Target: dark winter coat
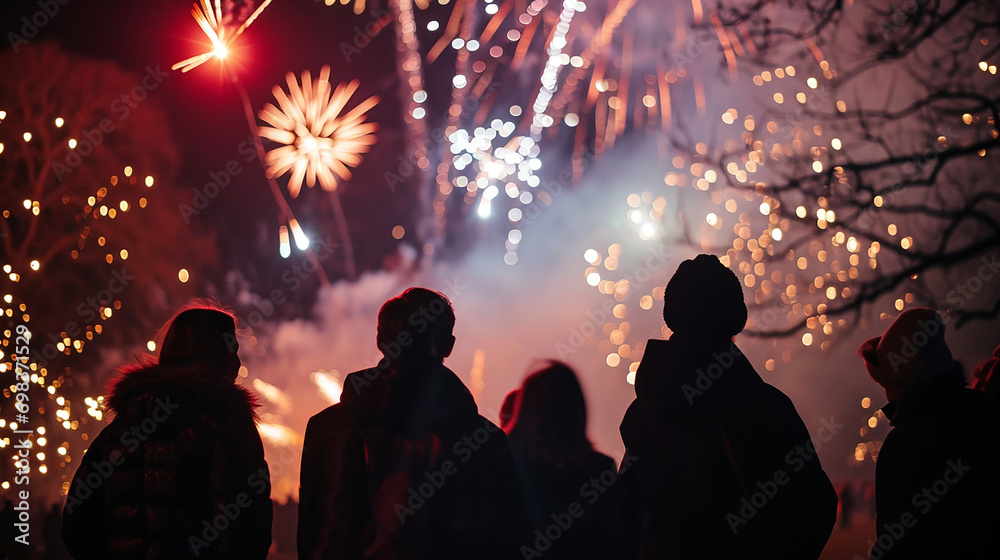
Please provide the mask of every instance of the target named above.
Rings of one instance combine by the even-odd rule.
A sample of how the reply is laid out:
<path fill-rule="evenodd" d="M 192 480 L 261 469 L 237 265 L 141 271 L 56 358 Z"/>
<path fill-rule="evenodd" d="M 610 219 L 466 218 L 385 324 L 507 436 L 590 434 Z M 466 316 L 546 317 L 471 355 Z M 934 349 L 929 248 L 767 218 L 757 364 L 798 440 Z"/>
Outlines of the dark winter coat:
<path fill-rule="evenodd" d="M 472 395 L 452 371 L 439 364 L 412 364 L 390 367 L 384 361 L 379 367 L 352 373 L 346 378 L 342 401 L 309 419 L 302 455 L 298 542 L 299 559 L 401 559 L 518 558 L 517 545 L 525 538 L 523 503 L 518 490 L 512 457 L 503 431 L 478 414 Z"/>
<path fill-rule="evenodd" d="M 617 478 L 617 469 L 613 458 L 592 450 L 580 464 L 568 464 L 557 466 L 530 461 L 518 456 L 515 444 L 515 456 L 525 493 L 531 523 L 534 529 L 529 541 L 521 549 L 522 559 L 571 560 L 586 558 L 609 560 L 616 558 L 621 542 L 621 526 L 613 486 Z M 510 436 L 513 444 L 516 436 Z"/>
<path fill-rule="evenodd" d="M 81 559 L 264 559 L 270 546 L 272 514 L 269 476 L 261 441 L 255 425 L 254 399 L 248 391 L 213 372 L 152 366 L 127 373 L 115 383 L 106 403 L 114 418 L 91 443 L 71 484 L 63 516 L 63 537 L 74 558 Z"/>
<path fill-rule="evenodd" d="M 985 395 L 953 383 L 949 386 L 936 385 L 895 399 L 882 409 L 893 427 L 879 451 L 876 467 L 876 517 L 877 539 L 870 557 L 877 560 L 958 558 L 967 559 L 1000 559 L 1000 416 L 993 401 Z"/>
<path fill-rule="evenodd" d="M 789 399 L 777 389 L 763 382 L 735 344 L 728 340 L 712 344 L 675 335 L 669 341 L 649 340 L 634 382 L 637 396 L 627 411 L 620 428 L 626 448 L 618 489 L 625 514 L 626 528 L 632 529 L 633 556 L 644 559 L 675 558 L 760 558 L 817 559 L 835 524 L 837 499 L 833 486 L 822 469 L 806 428 Z"/>

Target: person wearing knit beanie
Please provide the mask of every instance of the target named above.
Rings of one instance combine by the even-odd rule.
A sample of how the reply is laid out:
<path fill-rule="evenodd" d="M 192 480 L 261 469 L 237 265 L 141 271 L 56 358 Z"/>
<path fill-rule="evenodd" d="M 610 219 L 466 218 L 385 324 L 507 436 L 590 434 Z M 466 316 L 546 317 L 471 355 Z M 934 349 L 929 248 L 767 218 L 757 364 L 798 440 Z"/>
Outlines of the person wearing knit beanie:
<path fill-rule="evenodd" d="M 672 332 L 667 340 L 648 339 L 634 377 L 635 398 L 626 412 L 619 429 L 626 449 L 614 489 L 627 535 L 617 557 L 644 560 L 667 558 L 768 558 L 774 560 L 814 560 L 820 557 L 836 522 L 838 497 L 816 453 L 803 460 L 794 453 L 812 444 L 808 430 L 790 398 L 763 380 L 733 338 L 745 328 L 748 316 L 741 281 L 716 255 L 702 254 L 681 263 L 664 288 L 663 320 Z M 787 483 L 759 509 L 762 485 L 788 473 Z"/>
<path fill-rule="evenodd" d="M 741 285 L 735 274 L 714 255 L 700 254 L 696 258 L 682 262 L 665 288 L 663 316 L 666 324 L 673 332 L 700 337 L 729 339 L 742 331 L 747 321 L 747 310 Z"/>

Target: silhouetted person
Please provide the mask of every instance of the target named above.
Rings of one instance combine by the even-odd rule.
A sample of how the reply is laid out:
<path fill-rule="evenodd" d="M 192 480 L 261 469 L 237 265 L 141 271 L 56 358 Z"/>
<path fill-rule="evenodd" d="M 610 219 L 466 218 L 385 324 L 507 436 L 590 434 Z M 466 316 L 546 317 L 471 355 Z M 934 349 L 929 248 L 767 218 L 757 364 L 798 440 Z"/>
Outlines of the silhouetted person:
<path fill-rule="evenodd" d="M 816 559 L 820 554 L 836 522 L 837 500 L 835 490 L 823 470 L 809 434 L 789 398 L 762 380 L 731 338 L 743 329 L 748 316 L 739 279 L 713 255 L 701 255 L 682 263 L 665 288 L 664 320 L 673 332 L 669 340 L 649 340 L 635 378 L 636 400 L 629 406 L 620 428 L 626 451 L 619 483 L 626 527 L 635 531 L 632 541 L 640 558 L 761 558 Z"/>
<path fill-rule="evenodd" d="M 892 426 L 877 456 L 875 497 L 877 539 L 871 552 L 872 560 L 951 558 L 1000 558 L 1000 413 L 992 400 L 984 394 L 967 388 L 961 369 L 945 342 L 945 325 L 940 315 L 930 308 L 912 308 L 899 315 L 882 336 L 868 340 L 858 349 L 870 376 L 884 388 L 889 403 L 881 409 Z"/>
<path fill-rule="evenodd" d="M 587 412 L 584 394 L 574 371 L 564 363 L 553 361 L 528 376 L 518 392 L 513 421 L 507 432 L 525 490 L 530 519 L 535 531 L 529 542 L 522 544 L 521 553 L 524 560 L 543 557 L 547 559 L 616 558 L 621 545 L 620 525 L 614 492 L 609 488 L 617 478 L 617 469 L 613 459 L 594 450 L 586 434 Z"/>
<path fill-rule="evenodd" d="M 866 512 L 870 518 L 874 520 L 876 515 L 875 506 L 875 488 L 873 482 L 865 481 L 862 485 L 862 490 L 861 494 Z"/>
<path fill-rule="evenodd" d="M 279 554 L 284 554 L 296 552 L 296 539 L 298 508 L 298 503 L 290 499 L 283 504 L 277 502 L 274 506 L 274 517 L 272 530 L 272 534 L 274 546 L 274 551 Z"/>
<path fill-rule="evenodd" d="M 503 431 L 478 414 L 476 402 L 461 380 L 442 364 L 455 345 L 453 308 L 443 295 L 423 288 L 411 288 L 386 302 L 379 311 L 376 343 L 384 357 L 377 367 L 352 373 L 345 380 L 342 401 L 312 417 L 307 426 L 302 456 L 298 538 L 299 559 L 466 559 L 519 558 L 518 546 L 528 532 L 510 449 Z"/>
<path fill-rule="evenodd" d="M 61 505 L 57 503 L 52 505 L 45 514 L 42 520 L 42 539 L 44 543 L 45 555 L 45 559 L 58 560 L 68 558 L 69 554 L 61 537 L 62 515 L 62 509 Z"/>
<path fill-rule="evenodd" d="M 994 401 L 1000 403 L 1000 370 L 1000 344 L 994 350 L 990 358 L 977 366 L 972 373 L 972 388 L 982 392 L 994 399 Z"/>
<path fill-rule="evenodd" d="M 105 403 L 115 417 L 91 443 L 70 486 L 63 516 L 63 537 L 74 559 L 264 559 L 270 546 L 272 513 L 269 475 L 261 440 L 255 425 L 255 397 L 235 382 L 240 367 L 235 318 L 223 310 L 199 307 L 182 311 L 170 321 L 157 360 L 126 368 L 113 384 Z"/>
<path fill-rule="evenodd" d="M 853 485 L 850 481 L 845 481 L 839 486 L 838 491 L 839 504 L 838 505 L 838 515 L 841 528 L 848 529 L 852 527 L 852 517 L 854 513 L 856 500 L 855 495 L 856 492 Z"/>
<path fill-rule="evenodd" d="M 506 395 L 500 409 L 499 418 L 501 428 L 505 433 L 509 433 L 510 429 L 514 420 L 516 403 L 519 393 L 519 389 L 514 389 Z"/>
<path fill-rule="evenodd" d="M 12 554 L 23 554 L 31 549 L 14 539 L 23 534 L 15 525 L 19 523 L 18 516 L 18 512 L 14 510 L 15 504 L 11 499 L 5 497 L 2 510 L 0 508 L 0 554 L 6 556 Z M 11 491 L 10 495 L 16 495 L 16 492 Z"/>

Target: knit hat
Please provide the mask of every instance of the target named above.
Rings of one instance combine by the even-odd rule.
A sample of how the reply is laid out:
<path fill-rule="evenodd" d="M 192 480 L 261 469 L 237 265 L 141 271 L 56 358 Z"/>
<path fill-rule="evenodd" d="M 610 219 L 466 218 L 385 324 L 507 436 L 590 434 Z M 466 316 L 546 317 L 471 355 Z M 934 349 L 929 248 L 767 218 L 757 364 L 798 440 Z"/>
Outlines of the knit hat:
<path fill-rule="evenodd" d="M 881 336 L 870 339 L 859 346 L 858 353 L 864 360 L 868 372 L 873 379 L 885 388 L 901 395 L 927 384 L 935 378 L 947 375 L 953 371 L 954 361 L 944 338 L 945 326 L 943 318 L 932 308 L 911 308 L 899 315 Z"/>
<path fill-rule="evenodd" d="M 665 288 L 663 316 L 666 324 L 673 332 L 701 336 L 730 338 L 742 331 L 747 321 L 747 310 L 740 281 L 732 271 L 721 263 L 717 256 L 701 253 L 696 258 L 682 262 Z"/>

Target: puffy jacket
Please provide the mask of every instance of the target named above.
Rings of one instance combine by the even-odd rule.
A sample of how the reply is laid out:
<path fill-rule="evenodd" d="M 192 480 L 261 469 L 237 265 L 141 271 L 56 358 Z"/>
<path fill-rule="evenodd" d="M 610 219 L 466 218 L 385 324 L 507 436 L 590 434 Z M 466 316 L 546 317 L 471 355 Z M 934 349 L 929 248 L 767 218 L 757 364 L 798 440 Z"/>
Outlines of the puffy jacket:
<path fill-rule="evenodd" d="M 106 404 L 115 417 L 92 442 L 70 486 L 63 515 L 63 538 L 75 559 L 265 559 L 270 542 L 272 515 L 269 474 L 255 420 L 253 395 L 214 372 L 150 366 L 127 372 L 114 383 Z"/>

